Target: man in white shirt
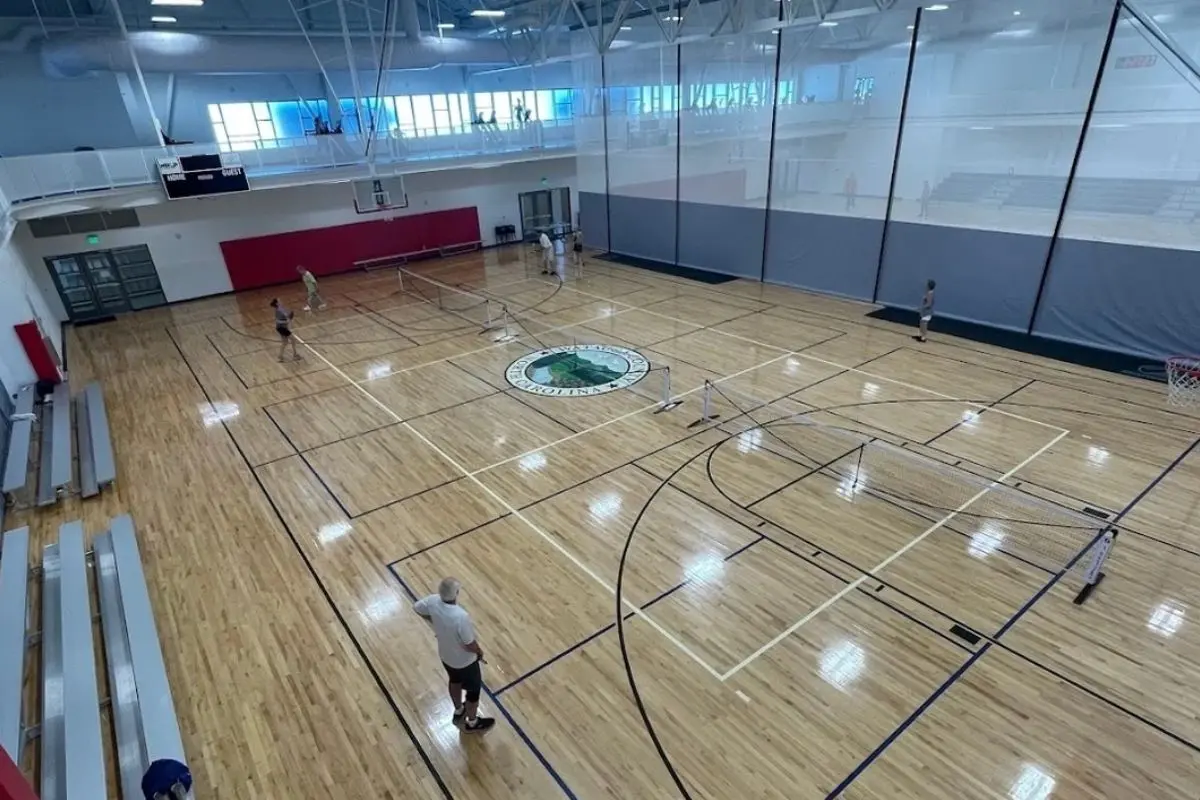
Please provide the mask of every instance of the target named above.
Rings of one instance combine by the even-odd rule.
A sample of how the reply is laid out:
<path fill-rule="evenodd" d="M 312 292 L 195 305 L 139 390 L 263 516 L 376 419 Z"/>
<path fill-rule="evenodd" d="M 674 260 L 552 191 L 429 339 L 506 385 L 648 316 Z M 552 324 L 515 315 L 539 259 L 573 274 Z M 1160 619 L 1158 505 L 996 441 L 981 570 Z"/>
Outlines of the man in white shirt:
<path fill-rule="evenodd" d="M 488 730 L 494 726 L 496 720 L 476 715 L 483 684 L 480 665 L 483 660 L 483 652 L 478 644 L 472 622 L 466 611 L 456 603 L 462 585 L 455 578 L 445 578 L 440 582 L 438 592 L 418 600 L 413 606 L 414 611 L 431 622 L 436 636 L 439 654 L 449 678 L 449 691 L 454 707 L 453 722 L 463 721 L 464 732 L 480 733 Z"/>
<path fill-rule="evenodd" d="M 540 235 L 539 242 L 542 249 L 544 265 L 542 275 L 556 274 L 554 268 L 555 264 L 553 244 L 547 233 L 544 230 Z"/>

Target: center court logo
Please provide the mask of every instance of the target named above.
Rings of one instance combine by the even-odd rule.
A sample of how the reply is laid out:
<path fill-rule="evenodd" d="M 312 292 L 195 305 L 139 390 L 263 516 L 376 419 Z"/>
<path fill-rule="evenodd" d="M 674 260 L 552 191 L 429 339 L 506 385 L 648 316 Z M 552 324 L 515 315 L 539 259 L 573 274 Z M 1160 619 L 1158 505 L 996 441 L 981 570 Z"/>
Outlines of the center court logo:
<path fill-rule="evenodd" d="M 623 347 L 590 344 L 560 346 L 533 352 L 513 362 L 506 371 L 506 378 L 514 387 L 533 394 L 555 397 L 583 397 L 599 395 L 631 386 L 646 376 L 650 367 L 649 362 L 637 352 Z"/>

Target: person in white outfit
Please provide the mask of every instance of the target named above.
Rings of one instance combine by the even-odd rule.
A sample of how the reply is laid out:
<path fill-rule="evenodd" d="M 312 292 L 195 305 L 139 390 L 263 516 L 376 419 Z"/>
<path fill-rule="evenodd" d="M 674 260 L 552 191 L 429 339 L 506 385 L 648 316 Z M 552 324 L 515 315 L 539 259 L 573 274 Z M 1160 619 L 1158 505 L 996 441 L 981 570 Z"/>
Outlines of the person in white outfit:
<path fill-rule="evenodd" d="M 413 606 L 414 611 L 432 624 L 437 641 L 439 654 L 448 676 L 448 687 L 454 710 L 453 723 L 463 723 L 463 731 L 470 733 L 481 733 L 493 728 L 496 720 L 476 715 L 483 683 L 480 665 L 484 660 L 469 614 L 456 602 L 462 585 L 457 579 L 447 577 L 440 582 L 438 592 L 418 600 Z"/>
<path fill-rule="evenodd" d="M 540 235 L 539 240 L 543 255 L 543 275 L 555 274 L 555 261 L 553 244 L 547 234 L 544 230 Z"/>

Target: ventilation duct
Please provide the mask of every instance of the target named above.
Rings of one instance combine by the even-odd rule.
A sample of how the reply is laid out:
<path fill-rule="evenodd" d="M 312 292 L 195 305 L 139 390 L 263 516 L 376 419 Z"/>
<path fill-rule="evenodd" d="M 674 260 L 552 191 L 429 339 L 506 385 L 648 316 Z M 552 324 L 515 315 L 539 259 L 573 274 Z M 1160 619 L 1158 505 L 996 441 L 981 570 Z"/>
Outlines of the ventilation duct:
<path fill-rule="evenodd" d="M 226 33 L 211 35 L 172 31 L 138 31 L 130 34 L 130 41 L 141 69 L 147 72 L 220 73 L 294 72 L 315 69 L 314 56 L 305 40 L 297 33 L 261 33 L 238 35 Z M 94 71 L 131 71 L 133 66 L 129 51 L 120 35 L 63 34 L 45 41 L 41 47 L 41 61 L 46 74 L 56 77 L 75 77 Z M 438 65 L 500 65 L 512 63 L 512 58 L 502 42 L 445 37 L 427 37 L 412 39 L 396 39 L 389 68 L 396 70 L 426 68 Z M 346 60 L 341 33 L 330 36 L 313 36 L 313 45 L 320 61 L 342 70 Z M 362 46 L 356 48 L 356 67 L 363 70 L 377 70 L 378 64 L 364 37 Z"/>

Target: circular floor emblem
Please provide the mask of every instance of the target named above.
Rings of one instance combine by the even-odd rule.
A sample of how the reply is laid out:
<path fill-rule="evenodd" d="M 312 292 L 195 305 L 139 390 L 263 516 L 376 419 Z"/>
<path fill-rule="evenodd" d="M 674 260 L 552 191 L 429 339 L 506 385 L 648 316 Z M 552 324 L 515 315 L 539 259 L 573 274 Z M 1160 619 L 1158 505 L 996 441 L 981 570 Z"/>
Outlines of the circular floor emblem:
<path fill-rule="evenodd" d="M 593 396 L 628 387 L 640 381 L 649 371 L 649 361 L 636 352 L 627 348 L 605 345 L 566 345 L 533 352 L 513 362 L 506 371 L 507 380 L 515 387 L 530 393 L 555 397 L 570 397 Z"/>

